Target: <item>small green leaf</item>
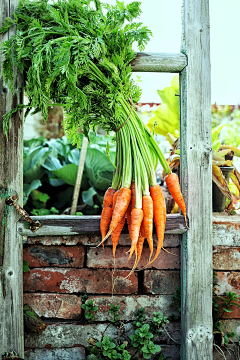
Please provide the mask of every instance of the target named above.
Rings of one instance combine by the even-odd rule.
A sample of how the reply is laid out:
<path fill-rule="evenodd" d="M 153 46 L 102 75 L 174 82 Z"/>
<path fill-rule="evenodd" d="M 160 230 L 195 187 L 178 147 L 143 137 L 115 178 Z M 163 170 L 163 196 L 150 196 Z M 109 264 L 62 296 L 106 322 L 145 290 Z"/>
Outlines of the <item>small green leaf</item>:
<path fill-rule="evenodd" d="M 13 21 L 10 17 L 6 17 L 1 28 L 0 29 L 0 34 L 3 34 L 7 32 L 10 27 L 14 24 L 15 24 L 14 19 Z"/>
<path fill-rule="evenodd" d="M 223 308 L 224 311 L 230 313 L 234 310 L 226 309 L 228 308 Z"/>

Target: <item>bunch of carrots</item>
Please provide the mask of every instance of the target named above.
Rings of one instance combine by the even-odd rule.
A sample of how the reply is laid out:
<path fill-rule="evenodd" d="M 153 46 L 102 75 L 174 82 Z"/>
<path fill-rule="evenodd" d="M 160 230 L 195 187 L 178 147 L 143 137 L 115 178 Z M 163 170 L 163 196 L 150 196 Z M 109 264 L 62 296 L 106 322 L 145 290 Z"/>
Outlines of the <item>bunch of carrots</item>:
<path fill-rule="evenodd" d="M 155 169 L 156 159 L 160 161 L 166 174 L 165 178 L 167 186 L 175 201 L 182 211 L 186 222 L 186 209 L 183 197 L 181 193 L 178 176 L 172 172 L 160 149 L 154 139 L 152 135 L 138 117 L 135 111 L 126 107 L 126 112 L 128 112 L 128 118 L 116 132 L 117 148 L 116 153 L 115 170 L 111 187 L 106 192 L 104 196 L 100 227 L 102 238 L 100 245 L 111 235 L 113 250 L 114 268 L 116 249 L 120 235 L 126 220 L 131 242 L 128 261 L 135 253 L 135 262 L 131 273 L 139 263 L 143 247 L 144 240 L 147 239 L 150 251 L 149 260 L 145 267 L 146 267 L 156 260 L 163 245 L 166 217 L 166 208 L 164 196 L 160 186 L 156 183 Z M 158 240 L 156 252 L 152 260 L 153 250 L 153 222 L 154 220 Z"/>

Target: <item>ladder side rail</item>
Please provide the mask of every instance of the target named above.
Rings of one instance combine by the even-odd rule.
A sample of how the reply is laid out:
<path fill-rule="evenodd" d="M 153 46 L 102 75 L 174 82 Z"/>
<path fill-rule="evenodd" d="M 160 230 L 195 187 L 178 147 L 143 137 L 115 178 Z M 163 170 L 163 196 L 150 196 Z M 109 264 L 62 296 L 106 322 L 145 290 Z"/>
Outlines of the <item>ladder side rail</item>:
<path fill-rule="evenodd" d="M 189 231 L 183 235 L 181 251 L 181 337 L 182 341 L 181 352 L 181 358 L 185 360 L 212 360 L 212 256 L 212 160 L 211 121 L 211 80 L 210 47 L 209 6 L 209 0 L 183 0 L 182 25 L 183 29 L 181 51 L 188 57 L 188 66 L 180 73 L 180 81 L 181 123 L 180 127 L 181 137 L 181 178 L 182 190 L 187 206 L 187 214 L 189 221 Z"/>
<path fill-rule="evenodd" d="M 14 85 L 15 93 L 14 95 L 0 77 L 0 102 L 1 106 L 0 139 L 0 358 L 6 352 L 14 351 L 20 359 L 24 357 L 24 338 L 23 315 L 23 258 L 22 239 L 21 235 L 17 233 L 17 222 L 19 218 L 19 214 L 4 202 L 9 195 L 15 194 L 18 196 L 20 205 L 22 205 L 23 197 L 23 128 L 22 117 L 20 113 L 15 113 L 12 117 L 9 124 L 8 140 L 3 133 L 3 115 L 7 112 L 21 103 L 23 98 L 22 79 L 16 70 L 14 78 Z M 18 4 L 18 0 L 2 0 L 1 3 L 2 16 L 0 20 L 0 27 L 6 17 L 10 17 L 14 10 Z M 0 36 L 0 41 L 4 41 L 9 39 L 15 31 L 13 26 L 8 32 Z M 2 54 L 0 54 L 0 67 L 2 62 Z"/>

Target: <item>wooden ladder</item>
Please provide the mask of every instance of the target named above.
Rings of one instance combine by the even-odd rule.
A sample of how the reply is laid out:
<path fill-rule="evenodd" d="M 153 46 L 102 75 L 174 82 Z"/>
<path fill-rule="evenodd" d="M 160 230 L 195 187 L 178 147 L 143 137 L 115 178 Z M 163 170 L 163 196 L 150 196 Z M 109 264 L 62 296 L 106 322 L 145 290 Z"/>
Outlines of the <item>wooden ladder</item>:
<path fill-rule="evenodd" d="M 181 292 L 182 296 L 181 313 L 181 336 L 182 340 L 181 355 L 182 360 L 212 360 L 212 208 L 211 141 L 210 39 L 209 20 L 209 0 L 183 0 L 182 15 L 182 36 L 181 53 L 177 54 L 153 53 L 139 53 L 137 57 L 132 64 L 132 70 L 140 72 L 168 72 L 180 74 L 181 152 L 181 182 L 182 190 L 186 203 L 190 230 L 182 236 L 181 259 Z M 18 193 L 21 200 L 23 191 L 23 155 L 23 140 L 22 119 L 17 112 L 11 119 L 7 142 L 0 130 L 0 283 L 0 356 L 7 351 L 16 351 L 19 357 L 24 357 L 24 343 L 22 304 L 23 293 L 22 274 L 22 237 L 16 232 L 16 223 L 19 217 L 15 211 L 7 212 L 5 205 L 5 197 L 13 191 Z M 12 95 L 10 91 L 3 83 L 2 78 L 0 83 L 1 116 L 22 101 L 21 77 L 17 75 L 15 81 L 16 95 Z M 17 5 L 18 0 L 2 0 L 2 16 L 0 23 L 13 12 Z M 8 33 L 3 35 L 2 42 L 10 38 L 12 29 Z"/>

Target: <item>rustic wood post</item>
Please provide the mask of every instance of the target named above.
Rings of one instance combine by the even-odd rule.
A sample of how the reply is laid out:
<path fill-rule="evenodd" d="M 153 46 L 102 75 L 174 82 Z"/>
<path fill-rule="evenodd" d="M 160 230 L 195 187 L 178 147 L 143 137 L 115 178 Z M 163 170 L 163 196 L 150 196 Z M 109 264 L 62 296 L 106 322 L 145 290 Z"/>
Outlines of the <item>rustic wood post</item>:
<path fill-rule="evenodd" d="M 20 206 L 22 205 L 23 191 L 23 131 L 21 114 L 15 112 L 10 121 L 8 135 L 8 141 L 3 134 L 3 115 L 12 108 L 15 108 L 17 104 L 22 103 L 22 84 L 21 77 L 15 72 L 14 83 L 15 94 L 13 95 L 1 77 L 0 82 L 0 109 L 1 113 L 0 130 L 0 358 L 5 352 L 15 351 L 19 357 L 23 358 L 24 354 L 24 338 L 22 305 L 23 301 L 23 283 L 22 279 L 23 273 L 22 237 L 16 232 L 16 227 L 19 215 L 14 209 L 5 204 L 5 200 L 9 195 L 18 194 Z M 12 13 L 18 4 L 18 0 L 1 0 L 1 10 L 0 27 L 6 17 L 10 17 Z M 15 30 L 13 26 L 8 32 L 1 36 L 1 42 L 9 39 Z M 0 60 L 2 64 L 2 54 Z"/>
<path fill-rule="evenodd" d="M 183 17 L 182 52 L 187 55 L 188 65 L 181 73 L 180 77 L 181 115 L 181 176 L 183 193 L 187 203 L 187 213 L 189 220 L 189 231 L 183 235 L 182 250 L 181 276 L 182 302 L 181 308 L 182 314 L 182 359 L 193 360 L 212 360 L 212 354 L 212 164 L 211 121 L 210 46 L 209 11 L 209 0 L 183 0 Z"/>

